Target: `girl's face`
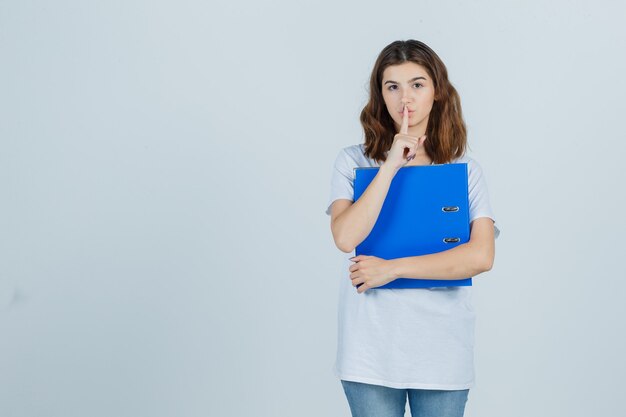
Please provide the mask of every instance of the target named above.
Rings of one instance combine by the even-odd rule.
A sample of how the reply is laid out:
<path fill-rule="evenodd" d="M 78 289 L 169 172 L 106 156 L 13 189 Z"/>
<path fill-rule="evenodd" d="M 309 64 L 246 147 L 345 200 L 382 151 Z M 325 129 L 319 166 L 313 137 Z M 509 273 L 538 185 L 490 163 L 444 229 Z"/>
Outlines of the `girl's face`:
<path fill-rule="evenodd" d="M 382 94 L 388 111 L 395 123 L 397 132 L 399 132 L 403 117 L 403 106 L 407 104 L 409 112 L 409 135 L 420 136 L 425 133 L 429 116 L 434 100 L 434 86 L 431 78 L 424 67 L 413 62 L 408 61 L 401 64 L 389 66 L 383 71 L 382 88 Z"/>

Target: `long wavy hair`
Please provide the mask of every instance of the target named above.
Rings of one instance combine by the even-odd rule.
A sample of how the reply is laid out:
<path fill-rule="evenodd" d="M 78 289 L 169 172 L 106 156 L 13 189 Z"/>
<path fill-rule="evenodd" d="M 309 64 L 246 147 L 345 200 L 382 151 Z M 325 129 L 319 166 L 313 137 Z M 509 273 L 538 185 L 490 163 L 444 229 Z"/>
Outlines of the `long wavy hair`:
<path fill-rule="evenodd" d="M 401 64 L 408 61 L 418 64 L 424 67 L 433 81 L 435 90 L 433 106 L 429 115 L 426 132 L 427 138 L 424 144 L 428 156 L 437 164 L 447 163 L 465 153 L 467 145 L 467 131 L 463 119 L 460 98 L 457 92 L 448 79 L 447 69 L 442 61 L 432 49 L 422 42 L 415 40 L 393 42 L 384 48 L 378 56 L 371 74 L 369 89 L 369 101 L 361 112 L 360 119 L 365 135 L 365 155 L 380 162 L 386 160 L 386 153 L 392 145 L 396 130 L 393 120 L 387 110 L 382 93 L 382 79 L 384 70 L 389 66 Z"/>

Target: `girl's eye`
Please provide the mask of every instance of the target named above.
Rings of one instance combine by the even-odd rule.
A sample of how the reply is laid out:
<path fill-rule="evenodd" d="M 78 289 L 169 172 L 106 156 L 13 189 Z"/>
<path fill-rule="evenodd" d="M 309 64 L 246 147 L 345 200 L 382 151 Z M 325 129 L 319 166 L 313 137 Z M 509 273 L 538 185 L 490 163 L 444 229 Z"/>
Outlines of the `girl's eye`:
<path fill-rule="evenodd" d="M 395 90 L 397 86 L 395 85 L 390 85 L 387 89 L 390 91 Z M 424 86 L 420 83 L 415 83 L 412 85 L 417 86 L 423 87 Z"/>

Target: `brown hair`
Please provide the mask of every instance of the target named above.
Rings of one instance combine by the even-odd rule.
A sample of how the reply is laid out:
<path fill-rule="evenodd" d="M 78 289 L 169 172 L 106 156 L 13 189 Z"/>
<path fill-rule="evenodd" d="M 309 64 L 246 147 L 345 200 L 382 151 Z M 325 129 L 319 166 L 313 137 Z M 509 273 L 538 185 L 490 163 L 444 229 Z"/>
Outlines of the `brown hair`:
<path fill-rule="evenodd" d="M 370 78 L 369 101 L 363 109 L 360 115 L 360 119 L 365 135 L 365 155 L 380 162 L 386 160 L 385 152 L 389 150 L 393 142 L 394 137 L 397 132 L 393 121 L 386 108 L 382 93 L 382 78 L 384 70 L 389 66 L 411 61 L 424 67 L 432 78 L 435 91 L 434 102 L 429 117 L 426 131 L 427 139 L 424 143 L 425 149 L 430 158 L 437 164 L 446 163 L 464 154 L 467 146 L 467 138 L 466 127 L 462 117 L 460 98 L 457 92 L 448 79 L 447 70 L 444 64 L 434 51 L 424 43 L 416 40 L 394 41 L 384 48 L 379 55 L 376 61 Z"/>

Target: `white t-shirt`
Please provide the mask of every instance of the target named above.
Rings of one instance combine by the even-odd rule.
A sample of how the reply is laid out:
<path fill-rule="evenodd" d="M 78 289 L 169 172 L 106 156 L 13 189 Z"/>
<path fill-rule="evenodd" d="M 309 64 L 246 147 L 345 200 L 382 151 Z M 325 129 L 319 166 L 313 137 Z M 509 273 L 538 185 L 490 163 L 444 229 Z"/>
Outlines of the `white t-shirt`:
<path fill-rule="evenodd" d="M 475 316 L 471 298 L 472 286 L 398 289 L 370 289 L 359 295 L 349 279 L 350 258 L 356 255 L 354 250 L 351 254 L 345 254 L 344 267 L 340 277 L 338 320 L 338 344 L 334 372 L 340 379 L 397 388 L 456 390 L 472 388 L 474 384 L 474 357 L 473 353 Z M 348 199 L 353 201 L 353 167 L 379 167 L 380 163 L 364 156 L 364 143 L 343 148 L 336 159 L 331 181 L 331 191 L 326 212 L 330 216 L 330 206 L 336 199 Z M 468 185 L 470 212 L 470 222 L 479 217 L 488 217 L 495 220 L 489 201 L 487 185 L 479 164 L 471 158 L 464 156 L 451 162 L 468 163 Z M 495 233 L 496 239 L 500 232 L 496 224 Z"/>

